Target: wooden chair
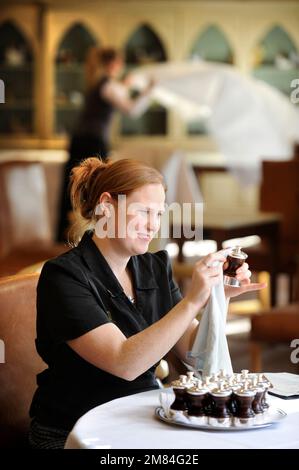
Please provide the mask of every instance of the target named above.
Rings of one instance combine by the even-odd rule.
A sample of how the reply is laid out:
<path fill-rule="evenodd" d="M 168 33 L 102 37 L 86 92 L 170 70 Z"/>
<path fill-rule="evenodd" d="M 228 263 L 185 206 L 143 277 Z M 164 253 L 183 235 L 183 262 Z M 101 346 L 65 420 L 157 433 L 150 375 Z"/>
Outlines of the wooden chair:
<path fill-rule="evenodd" d="M 29 414 L 29 408 L 36 386 L 36 375 L 47 367 L 37 353 L 35 348 L 36 328 L 36 288 L 39 276 L 38 274 L 27 274 L 8 277 L 0 279 L 0 333 L 3 349 L 0 378 L 0 432 L 1 436 L 0 447 L 13 447 L 26 446 L 27 436 L 30 421 Z"/>
<path fill-rule="evenodd" d="M 1 189 L 0 208 L 0 277 L 14 274 L 24 267 L 46 259 L 54 257 L 69 249 L 64 244 L 55 244 L 52 240 L 48 202 L 44 169 L 40 163 L 22 161 L 0 163 L 0 185 Z"/>
<path fill-rule="evenodd" d="M 271 288 L 274 289 L 273 295 L 276 299 L 276 290 L 277 276 L 280 272 L 289 275 L 289 302 L 297 300 L 294 294 L 295 275 L 298 269 L 299 255 L 299 160 L 294 159 L 287 161 L 264 161 L 262 173 L 263 175 L 260 196 L 260 208 L 262 211 L 277 212 L 282 215 L 281 230 L 279 236 L 279 249 L 275 263 L 275 272 L 271 280 Z M 256 271 L 273 271 L 273 260 L 267 242 L 262 240 L 261 245 L 247 249 L 251 266 Z"/>
<path fill-rule="evenodd" d="M 258 372 L 262 371 L 262 352 L 264 344 L 273 345 L 284 343 L 289 345 L 293 339 L 299 338 L 299 303 L 293 303 L 285 307 L 275 308 L 257 315 L 251 317 L 250 350 L 250 359 L 251 363 L 250 368 L 253 372 Z"/>

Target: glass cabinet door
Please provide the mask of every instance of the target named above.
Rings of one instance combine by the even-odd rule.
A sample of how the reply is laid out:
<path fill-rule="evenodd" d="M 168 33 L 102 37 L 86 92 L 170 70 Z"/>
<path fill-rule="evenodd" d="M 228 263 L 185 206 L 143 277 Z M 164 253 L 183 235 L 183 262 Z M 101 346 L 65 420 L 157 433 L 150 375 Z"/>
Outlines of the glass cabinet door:
<path fill-rule="evenodd" d="M 281 27 L 276 25 L 269 31 L 259 43 L 255 49 L 253 58 L 254 66 L 253 74 L 256 78 L 260 79 L 277 88 L 285 94 L 290 95 L 291 89 L 290 87 L 292 80 L 298 78 L 299 72 L 299 54 L 293 41 L 286 31 Z"/>
<path fill-rule="evenodd" d="M 91 47 L 97 44 L 95 39 L 83 25 L 78 23 L 74 25 L 66 32 L 59 45 L 56 56 L 55 73 L 55 83 L 56 87 L 55 104 L 55 133 L 59 135 L 65 135 L 72 132 L 77 120 L 81 109 L 84 103 L 85 81 L 84 64 L 87 52 Z"/>
<path fill-rule="evenodd" d="M 34 125 L 33 74 L 33 54 L 29 43 L 19 28 L 13 22 L 7 21 L 0 25 L 0 78 L 4 81 L 5 97 L 5 103 L 1 104 L 0 117 L 0 134 L 5 135 L 25 136 L 34 133 Z"/>
<path fill-rule="evenodd" d="M 165 51 L 159 38 L 153 30 L 148 25 L 141 25 L 129 38 L 124 48 L 125 55 L 126 67 L 128 73 L 132 69 L 145 64 L 159 62 L 163 62 L 167 60 Z M 167 135 L 167 113 L 166 109 L 154 101 L 148 110 L 141 116 L 135 119 L 125 116 L 121 116 L 121 134 L 124 136 L 149 135 Z M 134 96 L 134 89 L 131 94 Z"/>
<path fill-rule="evenodd" d="M 190 53 L 190 60 L 202 60 L 212 62 L 217 62 L 231 64 L 233 63 L 233 53 L 230 45 L 225 35 L 217 25 L 209 25 L 204 31 L 199 34 L 192 47 Z M 204 119 L 198 119 L 188 123 L 187 130 L 188 135 L 205 135 L 208 133 L 206 124 Z"/>

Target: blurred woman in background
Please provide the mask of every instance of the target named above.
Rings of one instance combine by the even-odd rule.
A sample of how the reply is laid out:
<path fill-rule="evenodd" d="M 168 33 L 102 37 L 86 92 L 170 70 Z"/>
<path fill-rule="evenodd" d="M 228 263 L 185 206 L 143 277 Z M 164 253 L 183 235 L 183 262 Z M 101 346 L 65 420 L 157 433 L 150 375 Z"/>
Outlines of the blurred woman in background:
<path fill-rule="evenodd" d="M 150 93 L 154 82 L 150 82 L 147 88 L 135 99 L 131 99 L 129 93 L 129 81 L 123 81 L 119 80 L 124 68 L 122 54 L 113 48 L 102 48 L 94 47 L 89 50 L 85 66 L 87 89 L 84 106 L 71 138 L 69 150 L 69 159 L 65 167 L 60 203 L 60 209 L 56 239 L 61 242 L 67 240 L 67 229 L 69 225 L 69 214 L 71 210 L 71 205 L 68 190 L 70 172 L 75 165 L 85 158 L 92 156 L 98 156 L 105 162 L 109 152 L 109 145 L 112 119 L 115 109 L 133 117 L 138 117 L 146 110 L 150 102 Z"/>

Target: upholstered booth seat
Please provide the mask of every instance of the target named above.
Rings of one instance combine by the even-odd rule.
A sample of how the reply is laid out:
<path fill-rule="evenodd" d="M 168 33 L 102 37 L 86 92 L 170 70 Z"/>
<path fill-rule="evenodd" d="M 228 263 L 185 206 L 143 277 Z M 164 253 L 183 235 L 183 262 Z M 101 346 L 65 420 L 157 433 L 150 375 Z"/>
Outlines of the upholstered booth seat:
<path fill-rule="evenodd" d="M 36 385 L 36 374 L 43 370 L 46 366 L 37 353 L 35 348 L 36 328 L 36 287 L 39 274 L 28 274 L 8 277 L 0 279 L 0 334 L 2 350 L 0 369 L 0 447 L 17 447 L 26 445 L 27 439 L 27 433 L 30 421 L 29 416 L 29 408 Z"/>

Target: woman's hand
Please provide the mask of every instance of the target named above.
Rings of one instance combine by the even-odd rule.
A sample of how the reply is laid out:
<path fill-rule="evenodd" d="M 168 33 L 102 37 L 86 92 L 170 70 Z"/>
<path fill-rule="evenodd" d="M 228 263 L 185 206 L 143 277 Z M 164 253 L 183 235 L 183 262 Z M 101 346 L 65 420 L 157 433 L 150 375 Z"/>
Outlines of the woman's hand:
<path fill-rule="evenodd" d="M 266 287 L 268 283 L 251 283 L 250 278 L 252 273 L 249 269 L 249 264 L 245 263 L 236 271 L 237 274 L 236 278 L 241 282 L 241 286 L 239 287 L 225 286 L 225 294 L 227 298 L 235 297 L 246 292 L 260 290 Z M 227 267 L 224 263 L 224 269 Z"/>
<path fill-rule="evenodd" d="M 223 282 L 223 264 L 226 260 L 223 250 L 204 257 L 199 261 L 195 263 L 192 276 L 191 286 L 185 298 L 199 309 L 205 305 L 210 295 L 212 287 L 220 282 Z"/>

